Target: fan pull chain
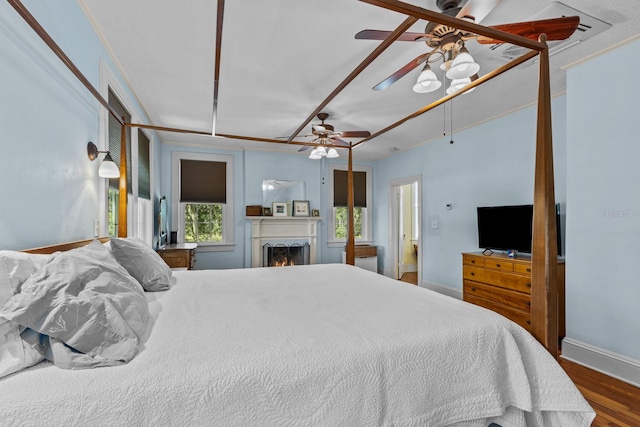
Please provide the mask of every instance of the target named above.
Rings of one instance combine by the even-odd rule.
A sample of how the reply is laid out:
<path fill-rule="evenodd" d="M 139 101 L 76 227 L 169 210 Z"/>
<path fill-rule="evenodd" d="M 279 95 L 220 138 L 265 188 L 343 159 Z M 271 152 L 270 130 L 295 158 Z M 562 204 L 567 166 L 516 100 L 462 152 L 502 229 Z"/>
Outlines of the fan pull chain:
<path fill-rule="evenodd" d="M 450 144 L 454 144 L 453 135 L 453 100 L 450 101 L 451 106 L 450 110 L 450 135 L 451 139 L 450 140 Z"/>

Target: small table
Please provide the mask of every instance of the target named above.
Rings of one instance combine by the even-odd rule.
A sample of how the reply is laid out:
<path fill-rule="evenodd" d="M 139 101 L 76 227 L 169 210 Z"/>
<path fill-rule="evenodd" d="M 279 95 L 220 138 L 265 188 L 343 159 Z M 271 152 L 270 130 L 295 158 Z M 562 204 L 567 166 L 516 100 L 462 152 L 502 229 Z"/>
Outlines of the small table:
<path fill-rule="evenodd" d="M 197 243 L 182 243 L 178 244 L 168 244 L 161 248 L 157 252 L 170 268 L 185 268 L 189 270 L 193 269 L 195 262 L 195 251 L 198 245 Z"/>

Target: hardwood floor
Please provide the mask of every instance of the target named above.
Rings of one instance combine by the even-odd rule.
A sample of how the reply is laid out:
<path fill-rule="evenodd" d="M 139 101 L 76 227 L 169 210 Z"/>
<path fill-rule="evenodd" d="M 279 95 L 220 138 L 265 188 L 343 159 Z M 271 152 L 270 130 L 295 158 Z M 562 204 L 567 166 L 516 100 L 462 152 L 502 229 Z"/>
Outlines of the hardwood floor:
<path fill-rule="evenodd" d="M 399 280 L 404 282 L 411 283 L 415 285 L 417 285 L 418 277 L 418 273 L 416 272 L 408 272 L 403 274 L 401 278 Z"/>
<path fill-rule="evenodd" d="M 640 426 L 640 389 L 627 383 L 623 382 L 564 359 L 560 359 L 560 363 L 596 412 L 597 415 L 591 427 L 618 426 Z"/>

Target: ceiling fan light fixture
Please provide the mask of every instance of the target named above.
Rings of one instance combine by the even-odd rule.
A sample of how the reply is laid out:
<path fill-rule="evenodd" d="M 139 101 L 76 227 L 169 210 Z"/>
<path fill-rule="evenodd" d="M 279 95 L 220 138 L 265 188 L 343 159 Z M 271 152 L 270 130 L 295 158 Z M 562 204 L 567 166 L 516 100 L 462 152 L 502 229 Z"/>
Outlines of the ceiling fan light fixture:
<path fill-rule="evenodd" d="M 310 160 L 311 159 L 317 160 L 322 158 L 322 157 L 318 152 L 317 148 L 314 148 L 311 152 L 309 156 Z"/>
<path fill-rule="evenodd" d="M 429 64 L 426 64 L 423 69 L 418 78 L 417 83 L 413 87 L 413 91 L 417 93 L 427 93 L 432 92 L 438 89 L 442 84 L 437 78 L 434 72 L 430 68 Z"/>
<path fill-rule="evenodd" d="M 479 71 L 480 67 L 469 53 L 467 49 L 463 46 L 451 64 L 450 68 L 446 72 L 446 77 L 452 80 L 459 79 L 468 78 L 475 74 Z"/>
<path fill-rule="evenodd" d="M 316 152 L 319 156 L 323 157 L 327 156 L 327 152 L 324 146 L 320 146 L 316 148 Z"/>
<path fill-rule="evenodd" d="M 468 78 L 456 79 L 452 80 L 452 81 L 449 87 L 445 92 L 449 95 L 453 93 L 457 92 L 465 87 L 469 84 L 471 83 L 471 79 L 467 77 Z M 466 92 L 471 92 L 476 88 L 471 88 L 471 89 Z"/>
<path fill-rule="evenodd" d="M 339 157 L 339 155 L 336 149 L 334 148 L 330 148 L 327 153 L 326 157 L 329 158 L 335 158 Z"/>

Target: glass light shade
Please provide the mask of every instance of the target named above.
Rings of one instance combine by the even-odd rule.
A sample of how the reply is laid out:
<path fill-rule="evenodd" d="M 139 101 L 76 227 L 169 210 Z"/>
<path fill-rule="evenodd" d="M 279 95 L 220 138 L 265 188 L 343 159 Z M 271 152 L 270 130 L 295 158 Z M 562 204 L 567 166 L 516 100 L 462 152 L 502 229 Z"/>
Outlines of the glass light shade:
<path fill-rule="evenodd" d="M 469 78 L 464 78 L 462 79 L 456 79 L 452 80 L 450 86 L 446 91 L 447 94 L 451 94 L 458 91 L 462 89 L 466 86 L 471 83 L 471 79 Z M 476 88 L 472 88 L 466 92 L 471 92 Z"/>
<path fill-rule="evenodd" d="M 447 78 L 454 80 L 455 79 L 459 79 L 468 78 L 477 73 L 480 67 L 474 60 L 467 50 L 463 47 L 460 52 L 452 62 L 450 67 L 446 73 Z"/>
<path fill-rule="evenodd" d="M 339 157 L 339 155 L 336 149 L 334 148 L 330 148 L 327 153 L 326 157 L 329 158 L 335 158 Z"/>
<path fill-rule="evenodd" d="M 119 178 L 120 174 L 119 168 L 116 165 L 108 152 L 104 159 L 99 168 L 98 173 L 100 177 L 105 178 Z"/>
<path fill-rule="evenodd" d="M 315 159 L 313 160 L 321 159 L 322 157 L 322 156 L 318 154 L 318 152 L 317 148 L 314 148 L 311 152 L 309 156 L 310 159 Z"/>
<path fill-rule="evenodd" d="M 417 93 L 428 93 L 436 90 L 440 87 L 442 83 L 438 80 L 434 72 L 430 70 L 430 65 L 426 64 L 418 78 L 417 83 L 413 87 L 413 91 Z"/>
<path fill-rule="evenodd" d="M 327 156 L 327 152 L 325 148 L 326 147 L 320 146 L 316 148 L 317 154 L 323 157 Z"/>

